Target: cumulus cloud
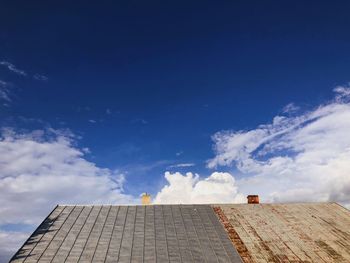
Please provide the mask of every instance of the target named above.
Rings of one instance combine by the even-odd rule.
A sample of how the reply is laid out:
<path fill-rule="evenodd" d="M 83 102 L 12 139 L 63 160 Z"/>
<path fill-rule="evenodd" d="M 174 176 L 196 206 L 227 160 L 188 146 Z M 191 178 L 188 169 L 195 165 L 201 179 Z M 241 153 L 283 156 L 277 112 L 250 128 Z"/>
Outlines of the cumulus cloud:
<path fill-rule="evenodd" d="M 73 146 L 73 140 L 67 132 L 51 131 L 35 131 L 28 134 L 21 134 L 11 131 L 4 131 L 0 140 L 0 224 L 13 223 L 20 223 L 35 224 L 57 203 L 70 203 L 74 204 L 85 203 L 131 203 L 131 197 L 123 194 L 123 185 L 124 179 L 123 175 L 104 168 L 99 167 L 84 158 L 84 151 Z"/>
<path fill-rule="evenodd" d="M 134 202 L 133 198 L 123 193 L 124 176 L 109 169 L 102 168 L 84 158 L 84 151 L 74 146 L 74 139 L 69 132 L 56 130 L 44 131 L 40 130 L 29 133 L 21 133 L 10 130 L 4 130 L 0 138 L 0 229 L 8 224 L 27 224 L 35 226 L 41 221 L 56 204 L 116 204 L 121 203 L 125 204 Z M 1 256 L 9 249 L 13 253 L 28 235 L 17 233 L 10 233 L 3 230 L 0 234 L 0 247 L 2 247 Z M 4 247 L 5 243 L 10 245 Z"/>
<path fill-rule="evenodd" d="M 74 147 L 72 139 L 67 132 L 51 131 L 37 131 L 27 134 L 19 134 L 11 131 L 4 131 L 0 140 L 0 212 L 0 224 L 13 223 L 37 224 L 55 204 L 62 203 L 72 204 L 87 203 L 131 203 L 131 197 L 123 194 L 123 175 L 97 166 L 85 159 L 83 150 Z"/>
<path fill-rule="evenodd" d="M 197 203 L 195 204 L 210 203 L 235 203 L 244 202 L 244 196 L 238 192 L 234 177 L 228 173 L 215 172 L 206 178 L 200 178 L 198 174 L 188 173 L 184 175 L 178 172 L 174 173 L 166 172 L 165 177 L 168 182 L 155 197 L 154 203 L 159 204 L 190 204 Z"/>
<path fill-rule="evenodd" d="M 7 61 L 0 61 L 0 65 L 7 67 L 8 69 L 9 70 L 19 75 L 25 76 L 28 74 L 24 71 L 19 69 L 13 64 Z"/>
<path fill-rule="evenodd" d="M 334 89 L 335 99 L 310 111 L 292 117 L 284 116 L 276 116 L 270 124 L 261 125 L 255 129 L 244 131 L 225 131 L 216 133 L 213 137 L 215 157 L 208 161 L 208 167 L 212 168 L 220 166 L 234 166 L 243 177 L 236 183 L 241 191 L 245 193 L 256 193 L 262 195 L 264 201 L 276 202 L 301 201 L 336 201 L 350 206 L 350 105 L 349 101 L 350 93 L 349 87 L 338 87 Z"/>

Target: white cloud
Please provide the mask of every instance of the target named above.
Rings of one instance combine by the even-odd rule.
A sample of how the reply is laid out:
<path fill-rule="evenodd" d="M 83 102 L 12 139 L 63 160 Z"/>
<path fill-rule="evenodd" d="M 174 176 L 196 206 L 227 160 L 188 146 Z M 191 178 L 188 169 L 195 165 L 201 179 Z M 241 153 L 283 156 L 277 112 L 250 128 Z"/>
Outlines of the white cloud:
<path fill-rule="evenodd" d="M 165 177 L 169 184 L 165 186 L 157 194 L 154 200 L 154 203 L 161 204 L 174 204 L 178 203 L 183 204 L 189 204 L 194 203 L 198 204 L 205 203 L 235 203 L 244 202 L 245 200 L 244 196 L 238 192 L 234 177 L 228 173 L 213 172 L 208 178 L 200 178 L 199 175 L 195 175 L 191 173 L 187 173 L 184 175 L 178 172 L 174 173 L 166 172 Z"/>
<path fill-rule="evenodd" d="M 20 246 L 18 245 L 22 243 L 28 238 L 29 234 L 29 233 L 24 232 L 6 231 L 1 231 L 0 229 L 0 262 L 6 262 L 10 259 L 14 252 L 14 250 Z"/>
<path fill-rule="evenodd" d="M 43 81 L 47 81 L 48 79 L 48 77 L 44 75 L 38 74 L 34 74 L 33 77 L 35 80 Z"/>
<path fill-rule="evenodd" d="M 180 152 L 176 152 L 176 156 L 179 156 L 183 154 L 183 151 L 178 151 Z"/>
<path fill-rule="evenodd" d="M 336 94 L 336 101 L 342 103 L 344 99 L 345 100 L 348 100 L 350 97 L 350 88 L 348 87 L 341 86 L 337 86 L 334 90 L 334 91 Z"/>
<path fill-rule="evenodd" d="M 131 120 L 131 123 L 134 124 L 138 124 L 147 125 L 148 123 L 148 121 L 144 119 L 138 118 L 136 119 Z"/>
<path fill-rule="evenodd" d="M 0 61 L 0 65 L 4 66 L 5 67 L 9 70 L 17 74 L 17 75 L 26 76 L 28 75 L 26 71 L 18 69 L 15 65 L 7 61 Z M 47 81 L 48 79 L 48 77 L 44 75 L 35 73 L 37 74 L 32 75 L 35 80 L 43 81 Z"/>
<path fill-rule="evenodd" d="M 0 101 L 1 99 L 8 102 L 10 102 L 11 101 L 9 88 L 10 84 L 7 82 L 0 80 Z"/>
<path fill-rule="evenodd" d="M 27 74 L 26 72 L 17 68 L 16 67 L 15 65 L 7 61 L 0 61 L 0 65 L 2 65 L 8 68 L 8 70 L 9 70 L 19 75 L 26 76 Z"/>
<path fill-rule="evenodd" d="M 261 194 L 263 201 L 284 201 L 337 201 L 350 206 L 350 105 L 349 101 L 350 91 L 349 87 L 337 87 L 335 100 L 320 106 L 312 111 L 304 113 L 294 117 L 276 116 L 271 124 L 261 125 L 255 129 L 247 131 L 233 131 L 219 132 L 212 137 L 215 143 L 214 149 L 216 154 L 214 158 L 208 161 L 208 166 L 212 168 L 219 166 L 235 166 L 243 176 L 243 179 L 238 180 L 237 184 L 242 192 L 246 193 Z"/>
<path fill-rule="evenodd" d="M 124 180 L 123 175 L 97 166 L 93 163 L 85 160 L 83 151 L 73 146 L 73 141 L 66 133 L 37 131 L 27 134 L 19 134 L 12 131 L 4 131 L 0 141 L 0 224 L 14 223 L 37 224 L 55 204 L 62 203 L 78 204 L 85 203 L 129 203 L 133 201 L 131 197 L 124 194 L 122 188 Z"/>
<path fill-rule="evenodd" d="M 196 165 L 193 163 L 180 163 L 178 164 L 170 165 L 169 168 L 179 168 L 192 167 Z"/>
<path fill-rule="evenodd" d="M 74 146 L 74 136 L 68 131 L 49 130 L 45 131 L 40 130 L 25 134 L 8 129 L 2 131 L 0 138 L 0 262 L 14 252 L 24 241 L 28 233 L 2 231 L 1 227 L 10 224 L 27 224 L 35 226 L 41 221 L 56 204 L 122 204 L 133 203 L 136 201 L 132 197 L 123 193 L 124 176 L 109 169 L 101 168 L 83 158 L 86 149 L 80 149 Z"/>
<path fill-rule="evenodd" d="M 293 103 L 290 103 L 286 105 L 283 109 L 283 113 L 293 113 L 299 110 L 301 108 L 297 106 Z"/>

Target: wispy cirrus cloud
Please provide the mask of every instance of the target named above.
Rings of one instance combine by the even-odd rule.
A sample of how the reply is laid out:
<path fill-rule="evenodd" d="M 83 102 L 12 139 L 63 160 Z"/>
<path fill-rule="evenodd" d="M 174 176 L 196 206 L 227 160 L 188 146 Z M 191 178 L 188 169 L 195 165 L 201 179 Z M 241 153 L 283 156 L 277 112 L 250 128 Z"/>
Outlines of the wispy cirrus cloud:
<path fill-rule="evenodd" d="M 335 100 L 339 103 L 348 102 L 350 97 L 350 90 L 349 86 L 336 86 L 338 87 L 334 88 L 334 92 L 336 93 Z"/>
<path fill-rule="evenodd" d="M 134 124 L 138 124 L 147 125 L 148 123 L 148 121 L 144 119 L 140 118 L 137 118 L 130 121 L 130 123 Z"/>
<path fill-rule="evenodd" d="M 33 77 L 35 80 L 43 81 L 47 81 L 48 79 L 48 77 L 44 75 L 38 74 L 34 74 Z"/>
<path fill-rule="evenodd" d="M 180 152 L 176 152 L 175 155 L 177 156 L 181 156 L 183 153 L 183 151 L 178 151 Z"/>
<path fill-rule="evenodd" d="M 293 113 L 299 110 L 301 108 L 299 107 L 293 103 L 290 103 L 286 105 L 283 109 L 283 113 Z"/>
<path fill-rule="evenodd" d="M 180 168 L 191 167 L 195 166 L 195 163 L 177 163 L 179 164 L 174 164 L 169 166 L 168 168 Z"/>
<path fill-rule="evenodd" d="M 4 61 L 0 61 L 0 65 L 5 67 L 10 71 L 18 75 L 26 77 L 25 76 L 31 75 L 32 74 L 29 74 L 25 71 L 20 69 L 12 63 L 8 61 L 2 60 Z M 33 79 L 41 81 L 47 81 L 48 79 L 48 77 L 42 74 L 41 74 L 36 73 L 32 75 L 33 78 Z"/>
<path fill-rule="evenodd" d="M 230 131 L 220 131 L 213 136 L 215 157 L 208 161 L 208 167 L 213 168 L 221 166 L 236 167 L 241 177 L 237 182 L 240 190 L 246 194 L 251 193 L 261 194 L 264 201 L 276 202 L 299 201 L 337 201 L 349 206 L 350 202 L 350 113 L 350 89 L 347 85 L 334 88 L 335 96 L 334 100 L 319 106 L 313 110 L 292 117 L 281 115 L 276 116 L 270 124 L 261 125 L 252 130 Z"/>
<path fill-rule="evenodd" d="M 10 94 L 10 92 L 9 87 L 11 86 L 10 83 L 0 80 L 0 100 L 3 100 L 9 102 L 11 101 Z"/>
<path fill-rule="evenodd" d="M 8 69 L 9 70 L 19 75 L 23 76 L 27 76 L 27 73 L 24 71 L 19 69 L 13 64 L 7 61 L 0 61 L 0 65 L 7 67 Z"/>

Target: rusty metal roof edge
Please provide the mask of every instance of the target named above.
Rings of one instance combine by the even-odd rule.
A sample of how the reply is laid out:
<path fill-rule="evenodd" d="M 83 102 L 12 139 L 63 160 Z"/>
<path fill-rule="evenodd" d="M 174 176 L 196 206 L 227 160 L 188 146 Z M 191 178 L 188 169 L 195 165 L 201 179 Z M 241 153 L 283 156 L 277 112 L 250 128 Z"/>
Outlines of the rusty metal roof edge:
<path fill-rule="evenodd" d="M 342 205 L 336 202 L 330 202 L 333 203 L 339 206 L 343 209 L 347 211 L 348 212 L 350 212 L 350 209 L 349 209 Z"/>
<path fill-rule="evenodd" d="M 336 204 L 342 207 L 347 210 L 350 210 L 336 202 L 281 202 L 279 203 L 261 203 L 257 204 L 239 203 L 187 203 L 159 204 L 151 204 L 146 206 L 156 206 L 175 205 L 173 206 L 180 205 L 186 206 L 195 205 L 207 205 L 211 206 L 230 205 L 263 205 L 261 206 L 268 205 L 291 205 L 296 204 L 300 205 L 306 204 L 304 205 L 311 204 Z M 59 204 L 56 206 L 144 206 L 141 204 L 115 204 L 106 203 L 102 204 Z"/>
<path fill-rule="evenodd" d="M 334 204 L 332 203 L 339 205 L 343 207 L 343 206 L 338 203 L 334 202 L 281 202 L 277 203 L 261 203 L 257 204 L 239 203 L 224 203 L 206 204 L 212 206 L 230 205 L 242 205 L 257 206 L 274 205 L 304 205 L 321 204 Z M 346 209 L 345 206 L 344 208 Z"/>

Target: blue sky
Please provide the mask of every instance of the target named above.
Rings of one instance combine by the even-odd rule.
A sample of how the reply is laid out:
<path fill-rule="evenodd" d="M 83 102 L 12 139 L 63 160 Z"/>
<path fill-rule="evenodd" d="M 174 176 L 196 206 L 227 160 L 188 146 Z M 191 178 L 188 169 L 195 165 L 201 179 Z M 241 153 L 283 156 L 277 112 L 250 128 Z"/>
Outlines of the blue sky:
<path fill-rule="evenodd" d="M 152 165 L 156 162 L 169 161 L 169 163 L 188 162 L 199 164 L 193 171 L 205 172 L 203 162 L 212 156 L 210 135 L 222 129 L 248 129 L 268 120 L 290 102 L 309 105 L 314 105 L 331 96 L 333 86 L 347 82 L 349 65 L 347 5 L 332 6 L 318 2 L 306 4 L 284 3 L 255 3 L 253 7 L 243 2 L 227 3 L 200 2 L 187 3 L 142 3 L 87 5 L 83 8 L 78 4 L 23 3 L 20 9 L 16 3 L 4 5 L 1 25 L 0 58 L 12 63 L 30 75 L 24 78 L 1 68 L 2 79 L 14 84 L 14 97 L 10 107 L 0 109 L 2 125 L 14 125 L 25 128 L 42 124 L 19 122 L 18 118 L 38 119 L 55 128 L 68 128 L 83 137 L 79 144 L 90 149 L 93 154 L 86 156 L 98 164 L 112 169 L 127 166 Z M 160 179 L 168 163 L 147 171 L 147 177 L 154 191 L 156 187 L 152 182 Z M 32 78 L 35 73 L 47 76 L 48 81 L 38 81 Z M 135 179 L 145 174 L 130 171 L 129 180 Z"/>
<path fill-rule="evenodd" d="M 339 1 L 335 4 L 328 1 L 263 1 L 250 2 L 244 1 L 177 1 L 172 3 L 161 1 L 102 2 L 98 4 L 63 2 L 53 4 L 46 1 L 24 2 L 9 1 L 1 4 L 0 27 L 0 124 L 2 129 L 3 155 L 3 186 L 11 179 L 24 178 L 28 173 L 40 175 L 43 167 L 59 167 L 48 172 L 56 175 L 66 171 L 81 183 L 80 175 L 74 167 L 81 167 L 99 178 L 107 175 L 106 181 L 99 181 L 98 186 L 112 182 L 122 198 L 110 196 L 110 189 L 102 187 L 99 195 L 83 198 L 67 197 L 65 191 L 57 192 L 43 210 L 33 210 L 38 214 L 27 220 L 17 211 L 6 212 L 16 223 L 0 222 L 1 233 L 18 232 L 20 236 L 16 242 L 50 210 L 52 204 L 65 201 L 80 202 L 107 201 L 134 202 L 142 192 L 150 192 L 154 196 L 160 193 L 158 202 L 175 202 L 165 185 L 180 185 L 189 183 L 191 192 L 198 182 L 205 184 L 197 187 L 205 190 L 208 177 L 227 184 L 229 193 L 226 200 L 240 200 L 249 191 L 261 192 L 267 201 L 294 200 L 296 195 L 312 200 L 306 196 L 315 195 L 318 200 L 335 200 L 348 204 L 350 191 L 345 191 L 341 197 L 321 190 L 318 194 L 309 192 L 311 178 L 285 199 L 268 188 L 248 187 L 268 174 L 294 174 L 295 155 L 314 151 L 313 144 L 299 144 L 312 139 L 342 145 L 323 158 L 332 167 L 329 159 L 341 161 L 348 148 L 349 98 L 350 36 L 349 2 Z M 18 171 L 13 168 L 30 161 L 17 161 L 29 154 L 33 164 L 44 155 L 49 157 L 28 168 Z M 16 157 L 17 162 L 10 163 L 5 157 L 28 145 L 28 151 Z M 280 191 L 287 191 L 285 187 L 292 177 L 285 181 L 276 178 L 272 180 Z M 13 202 L 21 202 L 21 198 L 15 190 L 2 198 L 11 196 Z M 342 123 L 341 134 L 334 133 L 332 119 L 337 124 Z M 42 190 L 30 193 L 39 201 L 45 194 Z M 289 171 L 269 170 L 272 165 L 285 169 L 287 161 Z M 309 133 L 307 127 L 311 123 L 320 128 Z M 342 166 L 336 176 L 343 178 L 340 174 L 350 168 Z M 79 190 L 89 193 L 90 183 Z M 62 164 L 73 163 L 72 167 L 62 169 Z M 301 132 L 292 134 L 286 127 Z M 339 142 L 332 141 L 334 137 L 343 139 Z M 56 151 L 58 158 L 49 155 Z M 314 133 L 323 134 L 315 139 Z M 320 152 L 330 146 L 325 144 Z M 72 156 L 68 161 L 62 156 Z"/>

